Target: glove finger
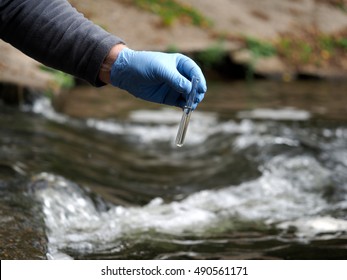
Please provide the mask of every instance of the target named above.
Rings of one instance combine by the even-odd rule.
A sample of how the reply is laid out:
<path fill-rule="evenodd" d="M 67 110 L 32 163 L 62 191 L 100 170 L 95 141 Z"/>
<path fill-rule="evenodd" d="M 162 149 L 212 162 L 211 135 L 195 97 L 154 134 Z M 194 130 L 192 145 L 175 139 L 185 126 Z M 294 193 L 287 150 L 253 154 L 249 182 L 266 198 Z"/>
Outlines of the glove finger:
<path fill-rule="evenodd" d="M 187 98 L 189 94 L 184 93 L 180 93 L 175 90 L 176 89 L 173 89 L 169 90 L 165 97 L 165 99 L 163 102 L 164 104 L 171 105 L 183 108 L 186 104 L 187 100 Z M 205 94 L 203 93 L 197 93 L 197 95 L 194 101 L 193 108 L 194 110 L 198 104 L 203 100 Z M 191 87 L 191 84 L 192 83 L 188 82 L 190 85 Z"/>
<path fill-rule="evenodd" d="M 191 81 L 193 77 L 194 76 L 199 79 L 198 92 L 201 93 L 205 93 L 207 90 L 206 81 L 201 69 L 193 60 L 188 57 L 183 55 L 179 55 L 177 65 L 177 70 L 184 76 Z"/>
<path fill-rule="evenodd" d="M 161 72 L 161 76 L 163 80 L 171 89 L 172 90 L 167 94 L 170 95 L 164 99 L 174 99 L 172 98 L 178 99 L 181 95 L 185 100 L 191 89 L 191 82 L 186 78 L 175 68 L 172 70 L 168 70 Z"/>
<path fill-rule="evenodd" d="M 205 94 L 203 93 L 198 93 L 198 94 L 195 99 L 195 102 L 193 102 L 197 104 L 200 103 L 204 98 Z"/>
<path fill-rule="evenodd" d="M 162 79 L 168 85 L 170 89 L 166 95 L 163 103 L 180 107 L 184 107 L 189 94 L 191 90 L 192 85 L 191 81 L 193 76 L 195 76 L 199 79 L 199 83 L 197 91 L 199 95 L 205 93 L 207 89 L 206 85 L 206 81 L 199 66 L 195 62 L 189 58 L 180 54 L 176 54 L 176 65 L 171 65 L 174 67 L 168 68 L 161 68 L 159 72 Z M 198 97 L 197 104 L 203 99 L 203 95 L 202 97 Z"/>
<path fill-rule="evenodd" d="M 174 106 L 183 107 L 185 106 L 192 87 L 192 83 L 184 78 L 183 77 L 184 81 L 181 83 L 185 83 L 183 87 L 182 84 L 177 87 L 180 88 L 184 88 L 184 92 L 180 93 L 180 96 L 177 96 L 178 92 L 173 89 L 173 90 L 168 93 L 165 99 L 165 103 L 168 104 L 167 102 L 174 103 L 173 101 L 174 99 L 177 105 Z M 194 101 L 193 108 L 194 109 L 196 108 L 197 104 L 201 102 L 204 98 L 205 92 L 199 92 L 199 88 L 198 87 L 197 94 L 197 95 Z"/>
<path fill-rule="evenodd" d="M 198 94 L 196 97 L 194 102 L 192 106 L 192 109 L 195 110 L 200 102 L 204 99 L 204 95 L 206 94 L 201 93 L 203 94 Z"/>

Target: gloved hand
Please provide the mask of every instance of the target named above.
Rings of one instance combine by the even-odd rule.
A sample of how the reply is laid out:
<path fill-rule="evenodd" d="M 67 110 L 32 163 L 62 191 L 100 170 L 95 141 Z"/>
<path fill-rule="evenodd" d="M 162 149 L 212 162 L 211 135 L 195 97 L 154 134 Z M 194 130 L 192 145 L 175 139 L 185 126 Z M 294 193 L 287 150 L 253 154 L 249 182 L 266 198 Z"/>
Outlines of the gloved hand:
<path fill-rule="evenodd" d="M 192 86 L 191 82 L 192 76 L 196 76 L 199 80 L 199 84 L 197 92 L 197 96 L 193 108 L 194 110 L 198 103 L 202 101 L 207 90 L 205 78 L 199 66 L 191 59 L 181 54 L 169 54 L 160 52 L 140 51 L 134 51 L 125 47 L 119 54 L 111 69 L 111 84 L 127 91 L 137 97 L 148 101 L 176 106 L 183 108 L 185 104 Z"/>

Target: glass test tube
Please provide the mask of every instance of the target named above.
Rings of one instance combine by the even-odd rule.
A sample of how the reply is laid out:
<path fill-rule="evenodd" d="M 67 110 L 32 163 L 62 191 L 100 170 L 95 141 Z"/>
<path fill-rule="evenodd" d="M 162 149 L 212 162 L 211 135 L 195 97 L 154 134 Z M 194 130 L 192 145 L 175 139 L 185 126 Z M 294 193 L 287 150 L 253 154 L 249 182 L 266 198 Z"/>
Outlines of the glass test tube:
<path fill-rule="evenodd" d="M 195 76 L 193 76 L 192 81 L 192 88 L 190 93 L 189 94 L 186 104 L 183 109 L 183 112 L 175 142 L 177 147 L 182 147 L 184 141 L 188 126 L 192 110 L 192 107 L 194 103 L 196 95 L 197 89 L 197 88 L 199 81 Z"/>

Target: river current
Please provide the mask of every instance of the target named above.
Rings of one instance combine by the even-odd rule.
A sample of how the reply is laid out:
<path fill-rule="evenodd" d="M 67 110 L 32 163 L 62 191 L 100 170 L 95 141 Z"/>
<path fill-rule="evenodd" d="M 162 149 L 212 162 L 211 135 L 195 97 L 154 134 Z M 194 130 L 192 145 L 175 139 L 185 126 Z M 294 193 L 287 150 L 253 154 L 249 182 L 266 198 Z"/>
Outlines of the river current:
<path fill-rule="evenodd" d="M 141 101 L 121 115 L 87 116 L 82 112 L 79 116 L 60 110 L 56 111 L 48 99 L 39 97 L 32 106 L 17 108 L 0 105 L 0 258 L 98 259 L 347 259 L 347 149 L 346 84 L 315 82 L 295 83 L 291 85 L 273 82 L 256 82 L 251 88 L 243 83 L 219 83 L 211 86 L 204 102 L 192 115 L 184 146 L 180 149 L 173 145 L 182 111 L 164 106 L 146 108 Z M 106 105 L 90 102 L 89 110 L 106 110 Z M 81 99 L 82 93 L 96 90 L 80 88 L 76 94 Z"/>

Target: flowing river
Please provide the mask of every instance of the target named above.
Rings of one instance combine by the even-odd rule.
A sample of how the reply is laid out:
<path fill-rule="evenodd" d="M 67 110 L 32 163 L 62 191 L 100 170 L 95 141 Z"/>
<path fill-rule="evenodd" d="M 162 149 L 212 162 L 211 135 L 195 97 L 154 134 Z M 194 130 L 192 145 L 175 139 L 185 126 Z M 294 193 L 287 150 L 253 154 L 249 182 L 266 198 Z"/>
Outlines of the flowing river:
<path fill-rule="evenodd" d="M 285 83 L 270 81 L 257 81 L 250 85 L 243 82 L 225 82 L 211 83 L 205 100 L 192 115 L 184 146 L 180 149 L 173 145 L 181 115 L 180 109 L 152 105 L 110 88 L 96 89 L 85 87 L 78 87 L 64 97 L 64 101 L 57 102 L 57 112 L 46 98 L 39 98 L 33 105 L 14 108 L 0 104 L 0 258 L 5 259 L 258 259 L 347 259 L 347 82 L 312 81 Z"/>

